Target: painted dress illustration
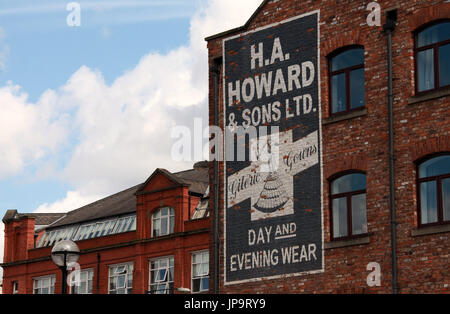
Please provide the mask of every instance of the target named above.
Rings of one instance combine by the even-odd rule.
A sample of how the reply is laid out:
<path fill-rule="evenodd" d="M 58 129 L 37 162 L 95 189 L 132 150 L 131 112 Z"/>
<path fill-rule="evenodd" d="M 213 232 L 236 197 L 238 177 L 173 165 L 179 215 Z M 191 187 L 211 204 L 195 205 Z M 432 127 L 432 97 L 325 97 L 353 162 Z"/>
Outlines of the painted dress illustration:
<path fill-rule="evenodd" d="M 272 171 L 268 176 L 265 181 L 264 187 L 260 195 L 258 200 L 254 206 L 257 210 L 266 213 L 272 213 L 283 208 L 284 206 L 289 200 L 277 173 Z"/>

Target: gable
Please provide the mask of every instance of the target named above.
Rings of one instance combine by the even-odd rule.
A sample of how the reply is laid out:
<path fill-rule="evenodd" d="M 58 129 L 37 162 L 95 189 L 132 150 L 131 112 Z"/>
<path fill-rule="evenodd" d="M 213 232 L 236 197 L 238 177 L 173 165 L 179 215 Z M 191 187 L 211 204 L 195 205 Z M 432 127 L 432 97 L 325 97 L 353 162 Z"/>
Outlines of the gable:
<path fill-rule="evenodd" d="M 221 37 L 234 33 L 236 33 L 244 31 L 248 29 L 250 25 L 268 3 L 271 0 L 263 0 L 262 2 L 245 24 L 239 27 L 228 30 L 214 35 L 212 35 L 204 39 L 207 41 L 217 38 Z"/>
<path fill-rule="evenodd" d="M 141 187 L 137 192 L 137 194 L 141 194 L 140 193 L 166 189 L 180 186 L 184 185 L 183 183 L 166 170 L 162 169 L 157 169 L 147 180 Z"/>

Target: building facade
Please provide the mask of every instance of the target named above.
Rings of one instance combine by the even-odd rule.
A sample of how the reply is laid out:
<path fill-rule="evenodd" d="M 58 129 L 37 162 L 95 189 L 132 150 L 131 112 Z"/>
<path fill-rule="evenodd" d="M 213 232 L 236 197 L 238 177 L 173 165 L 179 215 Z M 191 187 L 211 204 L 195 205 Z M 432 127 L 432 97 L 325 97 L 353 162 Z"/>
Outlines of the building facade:
<path fill-rule="evenodd" d="M 423 0 L 405 1 L 325 1 L 265 0 L 245 25 L 207 38 L 209 54 L 209 99 L 210 125 L 219 125 L 225 135 L 224 156 L 220 155 L 219 140 L 212 151 L 218 160 L 210 170 L 210 205 L 214 213 L 211 236 L 211 291 L 223 293 L 448 293 L 450 281 L 449 253 L 450 246 L 450 4 L 446 1 Z M 263 145 L 272 145 L 268 154 L 280 152 L 271 164 L 259 157 L 250 160 L 249 142 L 239 140 L 256 134 Z M 245 161 L 238 160 L 239 146 L 247 153 Z M 264 130 L 261 126 L 278 129 Z"/>
<path fill-rule="evenodd" d="M 208 209 L 208 163 L 203 162 L 195 165 L 194 169 L 175 173 L 159 168 L 143 183 L 78 209 L 62 214 L 29 214 L 19 213 L 15 210 L 8 210 L 3 219 L 5 226 L 5 251 L 3 265 L 3 294 L 45 294 L 61 292 L 62 274 L 60 270 L 53 262 L 50 256 L 52 248 L 57 241 L 69 239 L 75 241 L 81 252 L 78 263 L 80 272 L 79 285 L 69 285 L 68 292 L 83 294 L 91 293 L 108 294 L 143 294 L 176 293 L 181 288 L 189 289 L 193 293 L 203 293 L 209 290 L 209 237 L 210 221 Z"/>

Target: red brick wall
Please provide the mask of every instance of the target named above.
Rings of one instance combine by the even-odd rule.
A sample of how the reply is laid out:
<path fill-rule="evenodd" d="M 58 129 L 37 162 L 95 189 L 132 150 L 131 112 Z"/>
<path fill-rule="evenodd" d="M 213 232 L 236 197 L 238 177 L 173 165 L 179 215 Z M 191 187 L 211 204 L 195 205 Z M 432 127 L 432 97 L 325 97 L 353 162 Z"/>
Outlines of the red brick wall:
<path fill-rule="evenodd" d="M 35 218 L 29 217 L 24 217 L 13 221 L 5 225 L 5 237 L 4 258 L 4 262 L 12 262 L 18 260 L 22 260 L 27 259 L 28 255 L 28 250 L 34 248 L 34 236 Z M 22 250 L 16 250 L 17 246 L 23 248 Z"/>
<path fill-rule="evenodd" d="M 392 293 L 389 193 L 387 85 L 387 65 L 386 38 L 381 27 L 369 27 L 366 22 L 368 1 L 306 1 L 280 0 L 268 2 L 249 24 L 249 30 L 284 20 L 302 14 L 320 9 L 320 47 L 322 119 L 329 118 L 329 95 L 327 55 L 339 48 L 354 44 L 363 45 L 365 50 L 365 81 L 367 113 L 358 117 L 337 122 L 323 124 L 323 191 L 325 243 L 330 242 L 330 228 L 328 184 L 327 178 L 340 172 L 353 169 L 367 172 L 367 216 L 370 235 L 370 244 L 336 248 L 325 250 L 325 273 L 293 277 L 288 280 L 265 280 L 246 284 L 223 285 L 223 250 L 220 251 L 220 293 L 278 293 L 282 292 L 333 293 L 355 292 L 376 293 Z M 392 38 L 393 48 L 395 162 L 395 197 L 396 201 L 399 284 L 400 293 L 423 292 L 449 292 L 450 274 L 448 265 L 450 246 L 449 232 L 420 236 L 412 236 L 411 231 L 417 229 L 416 172 L 414 161 L 429 154 L 441 151 L 449 151 L 450 117 L 449 97 L 445 96 L 412 104 L 409 100 L 414 96 L 413 31 L 423 24 L 442 18 L 450 16 L 450 4 L 435 0 L 402 0 L 392 3 L 392 1 L 376 1 L 381 5 L 383 26 L 386 10 L 394 7 L 398 9 L 398 23 Z M 366 269 L 368 262 L 378 262 L 381 267 L 381 287 L 367 287 L 366 279 L 369 273 Z M 208 41 L 210 69 L 214 59 L 222 55 L 222 40 L 237 33 L 232 33 Z M 223 163 L 220 167 L 219 221 L 221 246 L 223 249 Z M 209 99 L 210 125 L 214 122 L 213 110 L 214 98 L 212 73 L 208 84 L 210 89 Z M 219 126 L 223 127 L 223 88 L 220 74 L 219 93 Z M 210 183 L 214 180 L 211 168 Z"/>

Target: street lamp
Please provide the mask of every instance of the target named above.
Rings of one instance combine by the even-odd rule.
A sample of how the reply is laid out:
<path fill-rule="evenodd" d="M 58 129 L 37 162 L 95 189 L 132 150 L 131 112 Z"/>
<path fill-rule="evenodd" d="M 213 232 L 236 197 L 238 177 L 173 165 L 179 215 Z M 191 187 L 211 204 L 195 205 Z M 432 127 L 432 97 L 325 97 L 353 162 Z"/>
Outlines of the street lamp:
<path fill-rule="evenodd" d="M 67 266 L 77 262 L 79 258 L 80 252 L 78 247 L 75 242 L 68 240 L 64 240 L 57 243 L 53 248 L 51 252 L 51 257 L 54 263 L 61 269 L 62 273 L 62 288 L 61 293 L 66 295 L 67 291 Z"/>
<path fill-rule="evenodd" d="M 175 289 L 182 294 L 190 294 L 191 292 L 192 291 L 188 288 L 182 287 Z"/>

